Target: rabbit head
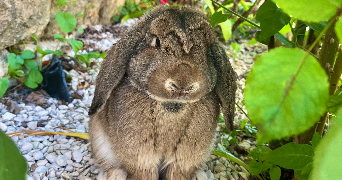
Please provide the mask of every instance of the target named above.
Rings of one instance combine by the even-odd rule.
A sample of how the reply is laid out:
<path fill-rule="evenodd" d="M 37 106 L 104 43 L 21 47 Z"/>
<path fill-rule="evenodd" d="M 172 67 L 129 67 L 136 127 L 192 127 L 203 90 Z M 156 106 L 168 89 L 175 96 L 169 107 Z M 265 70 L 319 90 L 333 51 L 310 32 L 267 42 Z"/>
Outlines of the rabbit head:
<path fill-rule="evenodd" d="M 89 113 L 90 116 L 100 110 L 103 105 L 110 96 L 111 92 L 120 82 L 122 78 L 126 77 L 130 80 L 131 84 L 141 91 L 145 92 L 152 98 L 158 101 L 184 103 L 191 103 L 199 100 L 211 91 L 215 91 L 220 100 L 222 109 L 226 120 L 227 129 L 231 130 L 232 126 L 236 85 L 235 84 L 235 74 L 228 61 L 224 50 L 219 46 L 215 40 L 215 36 L 210 24 L 201 12 L 187 8 L 171 7 L 162 6 L 154 9 L 145 15 L 142 20 L 138 23 L 109 51 L 107 56 L 102 64 L 101 70 L 98 76 L 94 98 Z"/>

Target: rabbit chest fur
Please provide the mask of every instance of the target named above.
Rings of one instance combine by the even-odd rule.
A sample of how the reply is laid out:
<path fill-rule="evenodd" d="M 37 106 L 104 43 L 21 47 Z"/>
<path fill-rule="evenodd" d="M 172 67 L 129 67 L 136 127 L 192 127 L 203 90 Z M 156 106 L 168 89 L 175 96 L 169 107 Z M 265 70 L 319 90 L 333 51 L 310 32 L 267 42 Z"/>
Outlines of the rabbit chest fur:
<path fill-rule="evenodd" d="M 191 9 L 174 7 L 159 7 L 146 14 L 140 22 L 127 32 L 125 37 L 112 47 L 102 64 L 96 83 L 95 95 L 89 112 L 90 118 L 90 139 L 95 156 L 102 167 L 107 173 L 107 179 L 156 180 L 160 179 L 169 180 L 179 180 L 202 179 L 195 173 L 200 171 L 200 165 L 206 161 L 211 152 L 218 117 L 221 109 L 226 123 L 227 129 L 231 130 L 233 126 L 236 80 L 235 74 L 227 59 L 225 52 L 217 43 L 212 29 L 209 23 L 201 13 Z"/>

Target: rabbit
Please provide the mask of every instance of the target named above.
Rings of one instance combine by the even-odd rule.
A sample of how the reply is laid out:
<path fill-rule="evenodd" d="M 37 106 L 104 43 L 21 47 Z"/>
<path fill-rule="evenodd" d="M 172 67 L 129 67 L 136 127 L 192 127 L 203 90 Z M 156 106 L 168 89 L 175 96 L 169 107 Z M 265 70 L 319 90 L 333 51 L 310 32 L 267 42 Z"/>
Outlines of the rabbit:
<path fill-rule="evenodd" d="M 227 58 L 224 49 L 220 47 L 210 24 L 204 15 L 199 11 L 183 7 L 177 7 L 159 6 L 146 13 L 109 51 L 101 66 L 101 70 L 97 76 L 94 97 L 89 111 L 90 121 L 89 128 L 90 140 L 93 152 L 101 167 L 107 173 L 107 179 L 120 180 L 178 180 L 205 179 L 201 165 L 207 161 L 211 153 L 215 136 L 215 130 L 221 109 L 227 129 L 231 131 L 233 126 L 236 84 L 236 75 Z"/>

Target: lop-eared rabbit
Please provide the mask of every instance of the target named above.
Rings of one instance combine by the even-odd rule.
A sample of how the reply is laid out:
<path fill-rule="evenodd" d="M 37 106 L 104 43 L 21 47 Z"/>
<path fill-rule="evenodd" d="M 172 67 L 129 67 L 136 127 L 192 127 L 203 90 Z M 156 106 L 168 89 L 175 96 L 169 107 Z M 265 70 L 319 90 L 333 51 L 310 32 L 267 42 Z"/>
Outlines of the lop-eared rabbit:
<path fill-rule="evenodd" d="M 214 31 L 205 16 L 199 11 L 187 8 L 160 6 L 150 11 L 117 42 L 109 51 L 101 66 L 101 69 L 96 80 L 96 91 L 89 111 L 90 119 L 90 139 L 95 156 L 107 175 L 107 179 L 116 180 L 178 180 L 205 179 L 199 165 L 207 161 L 211 153 L 218 118 L 221 110 L 228 130 L 232 130 L 233 125 L 236 83 L 236 76 L 227 58 L 224 49 L 220 47 L 215 39 Z"/>

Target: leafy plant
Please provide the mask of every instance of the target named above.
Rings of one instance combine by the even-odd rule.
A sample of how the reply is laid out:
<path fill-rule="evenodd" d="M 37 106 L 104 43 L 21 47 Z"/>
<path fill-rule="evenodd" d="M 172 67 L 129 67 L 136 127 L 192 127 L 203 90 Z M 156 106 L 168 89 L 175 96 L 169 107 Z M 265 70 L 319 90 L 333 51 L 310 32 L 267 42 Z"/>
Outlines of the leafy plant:
<path fill-rule="evenodd" d="M 142 15 L 154 6 L 152 5 L 155 4 L 155 1 L 149 0 L 143 0 L 139 3 L 136 3 L 135 0 L 126 0 L 124 5 L 119 6 L 115 11 L 116 13 L 113 17 L 113 18 L 115 22 L 119 22 L 121 18 L 121 22 L 123 22 L 131 18 L 136 18 Z"/>

